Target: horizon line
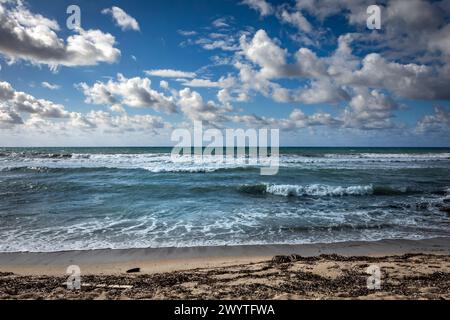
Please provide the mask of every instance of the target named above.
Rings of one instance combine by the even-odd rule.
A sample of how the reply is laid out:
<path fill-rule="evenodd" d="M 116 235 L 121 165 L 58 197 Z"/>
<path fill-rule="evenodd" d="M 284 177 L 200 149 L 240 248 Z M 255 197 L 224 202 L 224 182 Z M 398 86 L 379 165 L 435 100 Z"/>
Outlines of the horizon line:
<path fill-rule="evenodd" d="M 183 148 L 196 148 L 200 147 L 205 148 L 209 146 L 147 146 L 132 146 L 134 145 L 127 146 L 113 146 L 109 145 L 101 146 L 67 146 L 60 145 L 62 146 L 0 146 L 0 148 L 4 149 L 9 148 L 172 148 L 176 147 Z M 327 146 L 279 146 L 279 148 L 425 148 L 450 148 L 450 144 L 449 146 L 350 146 Z M 250 148 L 250 146 L 232 146 L 235 148 L 237 147 L 242 148 Z M 263 148 L 260 146 L 251 146 L 251 148 Z M 225 145 L 221 148 L 227 148 Z M 267 148 L 271 148 L 271 146 L 267 146 Z"/>

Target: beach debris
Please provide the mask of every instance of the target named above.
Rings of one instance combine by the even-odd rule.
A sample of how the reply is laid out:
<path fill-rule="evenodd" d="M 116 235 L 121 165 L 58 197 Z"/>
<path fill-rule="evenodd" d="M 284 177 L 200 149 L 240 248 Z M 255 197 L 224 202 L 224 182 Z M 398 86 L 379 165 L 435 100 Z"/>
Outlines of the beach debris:
<path fill-rule="evenodd" d="M 99 283 L 101 284 L 89 283 L 83 283 L 82 282 L 81 287 L 91 287 L 96 288 L 115 289 L 131 289 L 134 287 L 131 285 L 117 285 L 105 284 Z M 65 287 L 67 283 L 64 283 L 61 285 Z"/>
<path fill-rule="evenodd" d="M 273 257 L 272 259 L 272 263 L 278 264 L 294 262 L 299 260 L 303 258 L 301 256 L 296 254 L 291 254 L 293 255 L 278 255 Z"/>
<path fill-rule="evenodd" d="M 116 289 L 131 289 L 134 287 L 131 285 L 116 285 L 100 284 L 84 283 L 83 282 L 82 287 L 92 287 L 99 288 Z"/>
<path fill-rule="evenodd" d="M 137 268 L 133 268 L 126 271 L 126 273 L 137 273 L 141 271 L 139 267 L 135 267 Z"/>

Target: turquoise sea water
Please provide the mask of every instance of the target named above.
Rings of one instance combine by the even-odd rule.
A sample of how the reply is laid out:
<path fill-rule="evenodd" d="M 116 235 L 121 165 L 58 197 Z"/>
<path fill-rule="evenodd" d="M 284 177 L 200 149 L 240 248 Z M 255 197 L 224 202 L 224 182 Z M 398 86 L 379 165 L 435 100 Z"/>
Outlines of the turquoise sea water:
<path fill-rule="evenodd" d="M 449 198 L 450 178 L 450 149 L 392 148 L 280 148 L 280 172 L 274 176 L 261 176 L 258 166 L 248 164 L 245 158 L 230 164 L 212 160 L 202 164 L 190 162 L 174 163 L 170 157 L 170 148 L 0 148 L 0 251 L 52 251 L 82 249 L 285 243 L 333 242 L 351 240 L 374 240 L 390 238 L 416 239 L 450 235 L 450 217 L 440 210 Z"/>

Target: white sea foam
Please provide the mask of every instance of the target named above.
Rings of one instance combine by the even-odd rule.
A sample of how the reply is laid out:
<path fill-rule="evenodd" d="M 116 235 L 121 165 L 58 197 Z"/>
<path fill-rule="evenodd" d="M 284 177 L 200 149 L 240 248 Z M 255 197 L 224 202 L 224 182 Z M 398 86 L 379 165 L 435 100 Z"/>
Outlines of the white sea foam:
<path fill-rule="evenodd" d="M 73 154 L 69 157 L 60 156 L 54 157 L 38 157 L 34 155 L 29 157 L 22 155 L 18 157 L 0 157 L 0 170 L 6 170 L 12 168 L 92 168 L 143 169 L 154 173 L 173 172 L 212 172 L 223 169 L 250 168 L 262 165 L 257 159 L 242 157 L 224 159 L 222 156 L 210 156 L 201 158 L 190 157 L 174 162 L 169 153 L 121 154 Z M 404 154 L 368 153 L 360 154 L 331 154 L 306 156 L 302 155 L 281 155 L 280 162 L 280 167 L 307 168 L 311 167 L 340 169 L 379 168 L 385 169 L 402 167 L 403 168 L 423 168 L 440 166 L 450 160 L 450 153 Z"/>
<path fill-rule="evenodd" d="M 372 185 L 358 186 L 350 186 L 346 187 L 340 186 L 334 186 L 315 184 L 310 185 L 267 185 L 266 192 L 271 194 L 283 196 L 335 196 L 358 195 L 368 195 L 372 194 L 374 189 Z"/>

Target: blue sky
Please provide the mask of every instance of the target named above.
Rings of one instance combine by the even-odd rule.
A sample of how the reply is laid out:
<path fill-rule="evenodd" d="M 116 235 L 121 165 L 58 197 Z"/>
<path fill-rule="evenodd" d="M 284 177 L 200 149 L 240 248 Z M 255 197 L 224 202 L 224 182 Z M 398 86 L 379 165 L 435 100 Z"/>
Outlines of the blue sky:
<path fill-rule="evenodd" d="M 173 129 L 181 127 L 189 128 L 195 120 L 203 121 L 206 126 L 218 128 L 279 128 L 282 145 L 319 146 L 450 146 L 450 94 L 446 88 L 450 80 L 450 1 L 380 1 L 381 30 L 369 30 L 366 25 L 368 0 L 336 1 L 323 0 L 271 1 L 257 0 L 231 1 L 138 1 L 60 1 L 46 0 L 19 2 L 7 0 L 0 3 L 0 134 L 2 146 L 105 145 L 171 145 L 170 136 Z M 66 8 L 73 3 L 81 9 L 81 28 L 72 31 L 66 27 Z"/>

